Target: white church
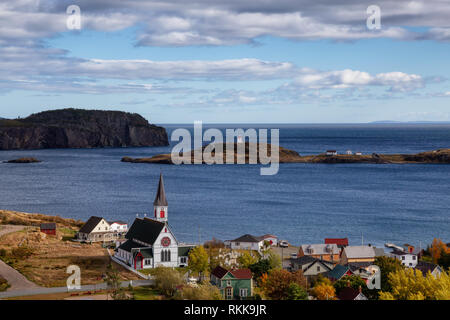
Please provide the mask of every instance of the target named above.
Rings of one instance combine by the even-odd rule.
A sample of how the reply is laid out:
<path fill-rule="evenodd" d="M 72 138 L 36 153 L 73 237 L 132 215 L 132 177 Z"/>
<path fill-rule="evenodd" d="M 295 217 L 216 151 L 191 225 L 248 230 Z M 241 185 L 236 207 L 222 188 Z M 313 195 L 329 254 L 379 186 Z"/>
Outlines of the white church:
<path fill-rule="evenodd" d="M 168 223 L 168 203 L 166 198 L 162 174 L 161 173 L 157 193 L 154 202 L 154 216 L 152 219 L 148 218 L 136 218 L 125 237 L 127 240 L 118 247 L 115 257 L 137 270 L 158 267 L 158 266 L 171 267 L 184 267 L 188 265 L 188 257 L 189 251 L 194 247 L 191 245 L 182 245 L 175 237 Z"/>

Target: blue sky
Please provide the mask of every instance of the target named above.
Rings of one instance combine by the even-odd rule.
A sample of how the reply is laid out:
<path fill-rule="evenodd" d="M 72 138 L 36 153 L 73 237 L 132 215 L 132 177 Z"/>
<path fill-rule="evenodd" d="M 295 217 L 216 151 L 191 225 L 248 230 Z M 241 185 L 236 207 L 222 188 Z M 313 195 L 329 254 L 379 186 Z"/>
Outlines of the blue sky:
<path fill-rule="evenodd" d="M 450 5 L 439 1 L 377 1 L 381 11 L 381 29 L 369 30 L 366 26 L 366 9 L 370 2 L 349 0 L 342 4 L 331 1 L 232 1 L 225 2 L 198 0 L 188 3 L 176 0 L 162 2 L 148 1 L 52 1 L 20 0 L 0 5 L 0 92 L 1 102 L 0 117 L 23 117 L 35 112 L 66 107 L 120 110 L 139 113 L 154 123 L 188 123 L 197 120 L 214 123 L 353 123 L 383 120 L 418 121 L 450 121 L 450 61 Z M 68 30 L 66 7 L 75 3 L 81 10 L 81 30 Z"/>

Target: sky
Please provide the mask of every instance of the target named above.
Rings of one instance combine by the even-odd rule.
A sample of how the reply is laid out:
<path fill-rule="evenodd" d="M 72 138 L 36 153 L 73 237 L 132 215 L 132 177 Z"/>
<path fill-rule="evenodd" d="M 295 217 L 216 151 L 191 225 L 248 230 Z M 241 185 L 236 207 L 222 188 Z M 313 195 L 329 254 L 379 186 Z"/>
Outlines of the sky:
<path fill-rule="evenodd" d="M 207 123 L 360 123 L 385 120 L 406 121 L 450 121 L 450 0 L 391 1 L 383 0 L 226 0 L 166 0 L 162 1 L 126 0 L 24 0 L 0 1 L 0 117 L 15 118 L 50 109 L 71 108 L 115 110 L 139 113 L 153 123 L 191 123 L 197 119 Z M 370 27 L 377 21 L 368 6 L 376 6 L 380 11 L 379 28 Z"/>

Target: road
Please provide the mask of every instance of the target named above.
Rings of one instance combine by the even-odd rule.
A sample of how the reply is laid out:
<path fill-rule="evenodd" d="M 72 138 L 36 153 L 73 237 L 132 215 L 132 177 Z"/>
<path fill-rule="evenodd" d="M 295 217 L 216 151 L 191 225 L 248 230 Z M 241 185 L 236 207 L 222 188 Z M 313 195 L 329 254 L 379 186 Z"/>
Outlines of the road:
<path fill-rule="evenodd" d="M 107 289 L 106 283 L 99 283 L 101 284 L 89 285 L 82 285 L 80 289 L 72 290 L 68 291 L 67 287 L 54 287 L 50 288 L 40 287 L 34 289 L 20 290 L 0 292 L 0 299 L 5 298 L 24 296 L 28 296 L 44 294 L 60 293 L 69 292 L 92 291 Z M 154 280 L 132 280 L 131 283 L 132 287 L 143 286 L 148 286 L 154 284 Z M 128 287 L 130 284 L 130 281 L 124 281 L 121 283 L 121 287 Z"/>
<path fill-rule="evenodd" d="M 6 279 L 11 286 L 6 292 L 13 291 L 20 291 L 26 290 L 37 289 L 41 288 L 41 287 L 30 281 L 24 276 L 16 270 L 5 263 L 0 259 L 0 275 L 5 279 Z M 2 225 L 0 231 L 0 237 L 9 233 L 16 232 L 21 230 L 25 228 L 25 226 L 7 225 Z"/>

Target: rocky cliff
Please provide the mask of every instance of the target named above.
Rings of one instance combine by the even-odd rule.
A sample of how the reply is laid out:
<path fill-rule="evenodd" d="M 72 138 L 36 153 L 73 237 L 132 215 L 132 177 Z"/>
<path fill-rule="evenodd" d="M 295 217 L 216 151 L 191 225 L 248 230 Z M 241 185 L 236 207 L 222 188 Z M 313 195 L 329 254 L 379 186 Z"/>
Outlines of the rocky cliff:
<path fill-rule="evenodd" d="M 5 120 L 0 120 L 0 150 L 23 149 L 64 148 L 124 147 L 157 146 L 169 145 L 166 129 L 150 124 L 141 115 L 115 111 L 86 110 L 76 109 L 63 109 L 61 110 L 47 111 L 31 115 L 25 119 Z"/>

